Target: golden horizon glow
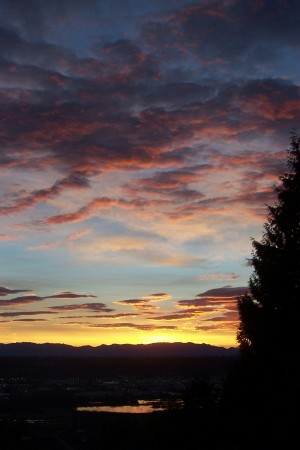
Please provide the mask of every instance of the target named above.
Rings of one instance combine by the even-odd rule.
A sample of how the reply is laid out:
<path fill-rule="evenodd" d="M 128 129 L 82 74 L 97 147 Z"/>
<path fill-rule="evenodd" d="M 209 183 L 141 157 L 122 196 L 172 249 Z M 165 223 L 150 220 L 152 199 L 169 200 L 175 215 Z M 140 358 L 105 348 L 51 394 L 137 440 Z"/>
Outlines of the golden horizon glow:
<path fill-rule="evenodd" d="M 13 331 L 5 337 L 1 334 L 1 343 L 7 344 L 11 343 L 30 342 L 38 344 L 50 343 L 57 344 L 64 344 L 79 347 L 86 345 L 94 347 L 102 345 L 127 344 L 134 345 L 141 344 L 145 345 L 155 343 L 191 343 L 200 344 L 204 343 L 210 345 L 228 348 L 237 346 L 236 337 L 229 333 L 223 333 L 218 335 L 210 333 L 188 332 L 159 333 L 155 332 L 140 332 L 114 333 L 110 332 L 105 336 L 97 337 L 92 330 L 81 330 L 70 333 L 59 332 L 48 328 L 47 333 L 43 331 L 37 334 L 34 328 L 30 328 L 21 333 L 14 333 Z"/>

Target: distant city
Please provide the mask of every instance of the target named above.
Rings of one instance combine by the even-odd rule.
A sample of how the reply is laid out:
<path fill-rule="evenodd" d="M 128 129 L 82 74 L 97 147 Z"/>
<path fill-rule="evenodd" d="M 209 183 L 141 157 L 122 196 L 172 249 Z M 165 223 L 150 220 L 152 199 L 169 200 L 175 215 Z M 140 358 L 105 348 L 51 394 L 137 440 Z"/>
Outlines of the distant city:
<path fill-rule="evenodd" d="M 163 420 L 167 424 L 169 420 L 179 420 L 182 412 L 184 392 L 197 379 L 203 377 L 211 382 L 216 392 L 221 389 L 229 366 L 236 360 L 236 349 L 226 349 L 196 344 L 153 344 L 145 346 L 102 346 L 95 348 L 76 348 L 63 345 L 21 343 L 0 345 L 0 430 L 2 438 L 1 450 L 31 450 L 36 449 L 49 450 L 66 449 L 71 450 L 96 449 L 100 437 L 106 448 L 119 448 L 121 436 L 114 434 L 114 429 L 123 430 L 123 435 L 128 434 L 125 448 L 130 448 L 134 434 L 137 438 L 142 431 L 141 424 L 145 427 L 160 427 Z M 76 351 L 82 355 L 75 356 Z"/>

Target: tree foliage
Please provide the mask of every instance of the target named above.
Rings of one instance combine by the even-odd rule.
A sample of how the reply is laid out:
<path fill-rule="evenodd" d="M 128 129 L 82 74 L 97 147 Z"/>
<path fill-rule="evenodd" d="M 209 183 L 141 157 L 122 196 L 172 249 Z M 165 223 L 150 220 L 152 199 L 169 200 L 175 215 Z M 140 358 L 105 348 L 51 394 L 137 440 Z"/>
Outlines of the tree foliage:
<path fill-rule="evenodd" d="M 238 307 L 240 322 L 237 338 L 242 353 L 251 355 L 260 358 L 292 358 L 298 351 L 298 334 L 300 314 L 300 136 L 293 134 L 288 152 L 287 164 L 289 171 L 280 176 L 280 183 L 274 188 L 277 195 L 277 202 L 272 206 L 268 206 L 268 215 L 261 241 L 252 239 L 253 248 L 251 261 L 254 272 L 249 281 L 249 292 L 238 299 Z"/>
<path fill-rule="evenodd" d="M 228 427 L 233 423 L 233 431 L 237 440 L 232 448 L 272 450 L 286 448 L 294 448 L 298 439 L 300 391 L 299 331 L 300 317 L 300 136 L 294 134 L 291 138 L 290 147 L 287 151 L 287 172 L 280 176 L 278 184 L 274 188 L 277 198 L 274 205 L 267 206 L 267 216 L 261 240 L 252 239 L 253 248 L 251 261 L 253 272 L 249 280 L 248 292 L 239 298 L 237 303 L 240 321 L 237 336 L 240 349 L 240 357 L 228 372 L 221 401 L 225 411 L 224 418 Z"/>

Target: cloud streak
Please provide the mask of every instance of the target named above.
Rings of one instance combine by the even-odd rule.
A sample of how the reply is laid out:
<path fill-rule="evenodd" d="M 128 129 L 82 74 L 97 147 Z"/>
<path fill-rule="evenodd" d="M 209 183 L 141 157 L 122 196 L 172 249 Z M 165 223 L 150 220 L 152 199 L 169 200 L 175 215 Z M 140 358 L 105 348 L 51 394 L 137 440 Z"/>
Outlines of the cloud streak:
<path fill-rule="evenodd" d="M 67 311 L 82 310 L 86 310 L 96 312 L 100 311 L 101 312 L 105 312 L 109 313 L 115 310 L 111 308 L 107 308 L 105 304 L 103 303 L 85 303 L 83 304 L 72 304 L 68 305 L 54 306 L 48 307 L 48 309 L 56 311 Z"/>

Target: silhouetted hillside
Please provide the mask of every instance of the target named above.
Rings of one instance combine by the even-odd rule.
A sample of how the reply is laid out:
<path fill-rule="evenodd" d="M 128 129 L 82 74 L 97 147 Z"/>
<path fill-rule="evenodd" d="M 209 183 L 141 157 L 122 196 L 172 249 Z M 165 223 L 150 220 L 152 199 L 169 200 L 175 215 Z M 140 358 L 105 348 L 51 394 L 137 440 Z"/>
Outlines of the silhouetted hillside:
<path fill-rule="evenodd" d="M 107 358 L 146 357 L 187 357 L 191 358 L 198 357 L 203 357 L 226 356 L 230 357 L 238 355 L 238 348 L 232 347 L 227 349 L 223 347 L 213 346 L 206 344 L 182 343 L 161 343 L 130 345 L 132 344 L 123 344 L 101 345 L 97 347 L 85 346 L 78 347 L 62 344 L 53 344 L 49 343 L 41 344 L 22 342 L 23 343 L 0 344 L 0 357 L 103 357 Z"/>

